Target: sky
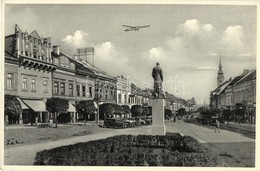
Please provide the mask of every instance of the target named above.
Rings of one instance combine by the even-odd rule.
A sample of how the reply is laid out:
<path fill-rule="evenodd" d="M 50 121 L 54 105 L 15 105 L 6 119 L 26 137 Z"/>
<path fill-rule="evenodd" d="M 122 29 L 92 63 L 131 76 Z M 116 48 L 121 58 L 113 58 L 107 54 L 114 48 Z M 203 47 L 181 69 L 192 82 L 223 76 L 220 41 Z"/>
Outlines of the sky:
<path fill-rule="evenodd" d="M 156 62 L 160 62 L 164 76 L 163 89 L 187 100 L 194 97 L 197 103 L 209 102 L 210 91 L 215 89 L 217 85 L 217 74 L 220 55 L 221 57 L 225 80 L 232 78 L 242 73 L 244 69 L 256 69 L 256 6 L 222 5 L 207 5 L 145 4 L 140 5 L 132 4 L 117 5 L 113 4 L 62 4 L 56 5 L 52 4 L 32 5 L 24 4 L 22 5 L 14 4 L 5 5 L 5 35 L 14 34 L 15 23 L 24 31 L 31 33 L 35 29 L 41 37 L 51 37 L 52 41 L 52 45 L 59 45 L 62 52 L 72 56 L 77 53 L 77 48 L 89 47 L 91 46 L 95 47 L 95 55 L 88 58 L 89 62 L 95 61 L 95 65 L 112 76 L 123 75 L 128 78 L 142 88 L 148 87 L 152 89 L 153 83 L 151 72 Z M 150 27 L 142 29 L 137 32 L 125 32 L 122 25 L 150 25 Z"/>

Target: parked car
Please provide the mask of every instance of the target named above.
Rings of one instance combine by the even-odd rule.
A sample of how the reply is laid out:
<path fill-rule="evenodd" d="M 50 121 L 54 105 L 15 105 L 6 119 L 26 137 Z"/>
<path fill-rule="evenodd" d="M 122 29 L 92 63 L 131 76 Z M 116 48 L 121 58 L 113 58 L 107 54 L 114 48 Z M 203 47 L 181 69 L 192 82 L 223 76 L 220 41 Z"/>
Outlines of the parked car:
<path fill-rule="evenodd" d="M 126 122 L 125 123 L 123 119 L 113 118 L 108 118 L 104 120 L 104 126 L 108 128 L 125 128 L 127 127 L 127 123 Z"/>
<path fill-rule="evenodd" d="M 146 123 L 147 122 L 143 119 L 145 118 L 140 117 L 136 117 L 135 119 L 138 125 L 145 125 Z"/>
<path fill-rule="evenodd" d="M 132 127 L 137 126 L 137 122 L 136 122 L 135 118 L 124 118 L 124 121 L 128 127 Z"/>

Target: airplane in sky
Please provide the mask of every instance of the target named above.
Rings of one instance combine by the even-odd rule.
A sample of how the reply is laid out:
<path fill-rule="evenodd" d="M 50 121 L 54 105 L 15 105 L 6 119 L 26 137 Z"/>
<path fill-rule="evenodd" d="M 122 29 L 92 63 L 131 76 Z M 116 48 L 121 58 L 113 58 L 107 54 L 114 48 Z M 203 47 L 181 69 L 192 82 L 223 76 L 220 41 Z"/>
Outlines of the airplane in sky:
<path fill-rule="evenodd" d="M 138 26 L 132 26 L 126 25 L 122 25 L 123 27 L 127 27 L 124 31 L 128 32 L 131 31 L 139 31 L 140 28 L 143 28 L 150 27 L 150 25 Z"/>

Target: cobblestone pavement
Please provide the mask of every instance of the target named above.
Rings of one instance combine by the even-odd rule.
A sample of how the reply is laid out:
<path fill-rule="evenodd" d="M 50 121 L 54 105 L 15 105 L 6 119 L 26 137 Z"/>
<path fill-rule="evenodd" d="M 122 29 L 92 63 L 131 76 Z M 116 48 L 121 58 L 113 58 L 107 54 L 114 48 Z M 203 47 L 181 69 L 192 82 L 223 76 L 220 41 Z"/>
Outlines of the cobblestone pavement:
<path fill-rule="evenodd" d="M 240 134 L 228 131 L 223 130 L 219 133 L 214 133 L 213 129 L 210 129 L 196 125 L 183 122 L 182 120 L 178 120 L 175 124 L 171 121 L 167 122 L 166 123 L 167 132 L 177 132 L 194 137 L 195 138 L 218 154 L 229 166 L 254 166 L 255 150 L 255 140 L 250 138 L 245 137 Z M 39 151 L 56 147 L 99 139 L 101 139 L 117 135 L 126 134 L 138 135 L 139 134 L 151 134 L 151 126 L 143 126 L 145 127 L 140 127 L 124 129 L 112 129 L 108 132 L 92 134 L 84 136 L 73 137 L 66 139 L 56 141 L 52 141 L 44 143 L 29 145 L 24 145 L 6 149 L 4 153 L 5 165 L 33 165 L 35 155 Z"/>

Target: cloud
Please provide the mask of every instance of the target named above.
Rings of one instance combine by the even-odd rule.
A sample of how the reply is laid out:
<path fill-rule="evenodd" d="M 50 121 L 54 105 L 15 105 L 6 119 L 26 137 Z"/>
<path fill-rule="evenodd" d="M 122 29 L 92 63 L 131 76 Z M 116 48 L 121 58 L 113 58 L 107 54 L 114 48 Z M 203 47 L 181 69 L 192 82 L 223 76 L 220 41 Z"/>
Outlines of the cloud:
<path fill-rule="evenodd" d="M 168 80 L 176 75 L 179 75 L 179 79 L 183 80 L 186 88 L 186 94 L 197 97 L 203 96 L 202 95 L 196 92 L 199 92 L 201 87 L 205 87 L 204 83 L 215 77 L 218 65 L 218 58 L 221 54 L 224 65 L 230 61 L 234 61 L 238 60 L 244 62 L 247 60 L 253 60 L 250 52 L 246 51 L 244 37 L 245 33 L 243 27 L 238 25 L 228 27 L 224 30 L 218 30 L 210 23 L 202 23 L 196 19 L 191 19 L 185 21 L 177 26 L 176 32 L 165 40 L 165 43 L 159 47 L 150 48 L 147 52 L 144 52 L 142 58 L 146 60 L 146 65 L 138 64 L 143 71 L 148 72 L 154 65 L 156 60 L 161 60 L 160 62 L 165 75 L 165 80 Z M 166 91 L 172 92 L 172 87 L 169 83 L 165 83 Z M 214 87 L 214 81 L 206 87 Z M 225 72 L 229 72 L 229 68 L 225 68 Z M 209 95 L 205 92 L 204 95 L 205 97 Z M 192 86 L 196 84 L 196 87 Z M 211 90 L 205 90 L 208 92 Z"/>
<path fill-rule="evenodd" d="M 98 67 L 110 74 L 114 76 L 115 76 L 119 75 L 123 73 L 124 74 L 131 72 L 131 68 L 132 69 L 129 65 L 129 61 L 125 53 L 121 48 L 117 47 L 114 43 L 110 42 L 103 42 L 105 43 L 97 44 L 95 47 L 95 62 Z"/>
<path fill-rule="evenodd" d="M 243 51 L 244 49 L 244 45 L 243 38 L 245 33 L 243 27 L 240 25 L 236 25 L 234 26 L 230 26 L 226 28 L 222 37 L 222 42 L 225 48 L 228 49 L 235 51 L 237 51 L 237 49 L 240 53 L 242 49 Z"/>
<path fill-rule="evenodd" d="M 76 48 L 82 48 L 88 46 L 88 40 L 89 34 L 84 32 L 85 31 L 79 30 L 78 30 L 73 34 L 75 35 L 68 35 L 64 38 L 61 40 L 67 44 Z"/>
<path fill-rule="evenodd" d="M 217 70 L 217 69 L 216 65 L 215 67 L 207 66 L 192 65 L 185 65 L 187 66 L 182 66 L 178 68 L 179 71 L 190 72 L 205 71 L 210 70 L 208 71 L 213 70 Z"/>

